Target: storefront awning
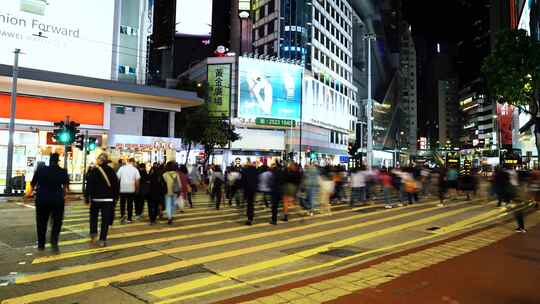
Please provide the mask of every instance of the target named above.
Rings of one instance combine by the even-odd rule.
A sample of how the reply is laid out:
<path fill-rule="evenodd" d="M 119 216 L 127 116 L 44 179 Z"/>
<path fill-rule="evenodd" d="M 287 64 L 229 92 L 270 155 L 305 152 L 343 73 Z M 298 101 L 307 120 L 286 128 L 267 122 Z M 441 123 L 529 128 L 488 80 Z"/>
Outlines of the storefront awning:
<path fill-rule="evenodd" d="M 19 68 L 18 88 L 20 93 L 37 95 L 57 97 L 61 97 L 74 95 L 86 94 L 90 96 L 109 96 L 114 103 L 121 103 L 125 100 L 129 100 L 131 104 L 135 105 L 153 107 L 179 111 L 178 110 L 183 107 L 197 106 L 202 104 L 203 100 L 197 97 L 196 93 L 192 92 L 139 85 L 115 81 L 85 77 L 25 68 Z M 12 67 L 7 65 L 0 65 L 0 91 L 7 92 L 11 91 L 12 73 Z"/>

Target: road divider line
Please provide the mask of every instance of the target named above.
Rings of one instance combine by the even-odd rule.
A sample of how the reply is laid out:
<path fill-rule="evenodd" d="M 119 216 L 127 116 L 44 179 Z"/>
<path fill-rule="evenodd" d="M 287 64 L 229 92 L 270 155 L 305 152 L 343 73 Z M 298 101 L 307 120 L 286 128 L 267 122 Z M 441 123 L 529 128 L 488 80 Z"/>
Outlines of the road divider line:
<path fill-rule="evenodd" d="M 91 290 L 100 287 L 105 287 L 113 283 L 127 282 L 162 273 L 176 270 L 182 268 L 228 258 L 235 257 L 268 249 L 297 243 L 302 241 L 314 239 L 338 233 L 357 229 L 368 226 L 392 221 L 397 219 L 441 209 L 441 207 L 433 207 L 398 215 L 391 217 L 362 223 L 292 238 L 267 244 L 240 249 L 213 255 L 175 262 L 164 265 L 148 268 L 91 281 L 35 293 L 4 300 L 2 304 L 25 303 L 38 302 Z M 310 252 L 314 254 L 325 251 L 332 247 L 341 246 L 350 242 L 356 242 L 360 240 L 390 233 L 418 225 L 478 208 L 484 206 L 472 206 L 439 214 L 423 219 L 373 232 L 357 237 L 335 242 L 325 246 L 321 246 L 284 258 L 273 259 L 269 261 L 235 269 L 224 273 L 230 277 L 234 277 L 242 273 L 248 273 L 302 259 Z M 209 277 L 202 280 L 196 280 L 188 285 L 179 285 L 187 287 L 179 292 L 198 288 L 201 284 L 205 285 L 229 279 Z M 180 293 L 174 290 L 174 286 L 153 292 L 153 296 L 172 295 Z"/>

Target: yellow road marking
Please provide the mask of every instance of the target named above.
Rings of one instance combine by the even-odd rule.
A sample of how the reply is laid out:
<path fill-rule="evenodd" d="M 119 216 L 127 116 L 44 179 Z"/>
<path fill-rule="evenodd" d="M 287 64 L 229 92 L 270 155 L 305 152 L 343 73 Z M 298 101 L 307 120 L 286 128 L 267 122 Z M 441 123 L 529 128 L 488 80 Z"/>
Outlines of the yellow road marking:
<path fill-rule="evenodd" d="M 481 208 L 484 206 L 472 206 L 439 214 L 418 220 L 395 226 L 382 229 L 317 247 L 293 254 L 278 258 L 241 267 L 223 272 L 218 275 L 203 278 L 184 283 L 177 284 L 169 287 L 156 290 L 149 293 L 151 295 L 160 298 L 171 296 L 215 283 L 226 281 L 230 278 L 234 278 L 258 271 L 302 260 L 306 258 L 337 247 L 341 247 L 376 237 L 399 231 L 424 224 L 475 209 Z M 317 238 L 335 233 L 329 233 L 324 232 L 315 234 Z M 304 241 L 312 238 L 308 236 L 303 236 L 294 242 Z M 355 229 L 362 228 L 367 223 L 349 226 Z M 290 244 L 287 240 L 282 243 L 278 242 L 272 243 L 281 246 Z M 370 222 L 372 224 L 385 222 L 389 219 L 383 219 Z M 349 227 L 334 229 L 338 232 L 347 231 Z M 407 213 L 409 216 L 415 213 L 419 214 L 420 212 Z M 400 217 L 399 216 L 388 218 L 392 220 Z M 437 209 L 436 207 L 431 209 Z"/>
<path fill-rule="evenodd" d="M 46 291 L 29 294 L 19 297 L 8 299 L 2 302 L 7 304 L 12 303 L 28 303 L 47 300 L 106 286 L 114 282 L 125 282 L 194 265 L 206 263 L 212 261 L 234 257 L 273 248 L 297 243 L 303 241 L 317 238 L 394 220 L 439 209 L 438 206 L 387 218 L 334 229 L 306 235 L 262 245 L 196 258 L 189 260 L 180 261 L 161 266 L 153 267 L 100 279 Z M 270 260 L 266 262 L 254 264 L 253 267 L 243 267 L 223 273 L 231 277 L 291 262 L 327 250 L 332 247 L 342 246 L 365 239 L 397 231 L 464 212 L 483 206 L 473 206 L 432 216 L 427 218 L 369 233 L 361 236 L 340 241 L 308 250 L 292 256 Z M 187 287 L 181 291 L 190 290 L 199 287 L 202 283 L 206 284 L 227 280 L 227 278 L 214 278 L 210 277 L 203 280 L 196 280 L 188 285 L 181 285 Z M 176 294 L 172 287 L 165 290 L 155 291 L 154 294 Z"/>
<path fill-rule="evenodd" d="M 154 304 L 169 304 L 192 299 L 218 293 L 260 284 L 273 280 L 280 279 L 294 275 L 305 273 L 331 267 L 362 257 L 382 252 L 386 252 L 398 248 L 402 248 L 406 246 L 440 237 L 460 230 L 458 227 L 453 230 L 447 230 L 443 233 L 438 235 L 431 235 L 383 247 L 360 253 L 321 264 L 297 270 L 265 277 L 249 281 L 245 281 L 232 285 L 215 288 L 208 288 L 207 290 L 178 297 L 168 299 L 157 302 Z M 466 230 L 498 219 L 509 214 L 505 212 L 493 219 L 485 219 L 481 221 L 475 222 L 467 226 L 459 225 Z"/>
<path fill-rule="evenodd" d="M 175 215 L 180 216 L 184 219 L 190 219 L 190 216 L 210 214 L 226 215 L 236 213 L 243 210 L 239 209 L 225 209 L 215 210 L 215 208 L 212 210 L 207 209 L 203 211 L 198 211 L 194 212 L 189 208 L 185 208 L 185 212 Z M 83 217 L 70 217 L 67 219 L 63 220 L 63 222 L 72 222 L 89 221 L 89 214 Z M 262 210 L 263 206 L 256 206 L 255 209 L 258 210 Z M 79 224 L 75 226 L 81 226 L 86 224 Z M 68 228 L 76 225 L 66 226 Z M 129 225 L 132 226 L 134 225 Z"/>
<path fill-rule="evenodd" d="M 32 263 L 36 264 L 60 260 L 94 254 L 148 245 L 175 241 L 192 238 L 198 238 L 204 236 L 208 236 L 250 229 L 254 227 L 262 227 L 269 224 L 264 223 L 251 226 L 243 226 L 217 230 L 201 232 L 193 234 L 183 235 L 154 239 L 140 241 L 99 248 L 88 249 L 86 250 L 63 253 L 56 255 L 41 257 L 34 259 Z M 292 231 L 297 231 L 340 222 L 368 217 L 394 211 L 396 210 L 382 210 L 364 214 L 360 214 L 341 219 L 335 219 L 328 221 L 320 222 L 302 226 L 278 230 L 262 233 L 263 236 L 285 233 Z M 212 244 L 224 242 L 231 243 L 238 242 L 233 239 L 219 240 L 221 241 L 192 245 L 195 246 L 205 246 L 203 248 L 217 246 Z M 258 238 L 259 233 L 251 235 L 245 236 L 238 238 Z M 179 230 L 186 229 L 188 226 L 184 226 L 170 229 Z M 367 206 L 358 208 L 357 210 L 372 208 L 374 207 Z M 347 209 L 342 213 L 352 212 L 356 210 Z M 175 250 L 182 250 L 177 252 L 188 251 L 183 247 Z M 195 225 L 198 227 L 209 225 L 204 223 Z M 304 220 L 304 218 L 293 219 L 299 221 Z M 316 217 L 326 216 L 321 214 Z M 142 232 L 133 232 L 133 234 L 138 233 Z M 132 256 L 134 259 L 136 256 Z"/>
<path fill-rule="evenodd" d="M 233 220 L 226 220 L 213 222 L 168 228 L 151 229 L 139 231 L 135 231 L 120 233 L 110 235 L 109 239 L 123 238 L 146 235 L 155 233 L 159 233 L 175 231 L 179 231 L 197 228 L 215 226 L 228 223 L 236 223 L 239 221 L 235 219 Z M 79 239 L 60 242 L 59 245 L 64 246 L 84 243 L 89 241 L 88 237 L 87 238 Z M 363 207 L 358 207 L 351 209 L 346 209 L 338 211 L 334 211 L 333 214 L 340 214 L 365 209 L 378 208 L 375 206 L 365 206 Z M 88 232 L 88 228 L 83 230 L 72 230 L 71 233 Z M 264 210 L 255 212 L 255 214 L 263 215 L 268 212 Z M 304 220 L 304 218 L 290 219 L 289 222 L 299 221 Z M 292 215 L 302 214 L 302 211 L 289 212 Z M 312 217 L 315 218 L 326 216 L 326 214 L 319 214 Z M 266 226 L 266 222 L 265 224 L 258 224 L 251 226 L 253 227 Z M 249 229 L 247 226 L 241 226 L 238 230 Z M 332 207 L 337 209 L 339 207 Z M 130 225 L 126 226 L 130 228 Z M 220 231 L 215 233 L 221 233 Z"/>
<path fill-rule="evenodd" d="M 229 214 L 218 214 L 210 216 L 187 217 L 183 217 L 188 213 L 179 213 L 174 216 L 174 219 L 185 221 L 191 221 L 205 219 L 210 219 L 224 217 L 232 217 L 237 216 L 243 214 L 240 212 L 235 214 L 234 211 L 242 211 L 242 209 L 238 209 L 233 211 Z M 118 227 L 122 228 L 127 227 L 131 227 L 144 226 L 149 224 L 146 222 L 141 222 L 137 223 L 132 223 L 125 226 L 112 226 L 114 227 Z M 89 228 L 88 222 L 83 224 L 69 225 L 63 227 L 67 229 L 74 228 Z M 267 210 L 261 210 L 255 212 L 267 212 Z M 215 209 L 213 213 L 218 212 Z M 205 213 L 211 213 L 213 212 L 209 211 Z"/>

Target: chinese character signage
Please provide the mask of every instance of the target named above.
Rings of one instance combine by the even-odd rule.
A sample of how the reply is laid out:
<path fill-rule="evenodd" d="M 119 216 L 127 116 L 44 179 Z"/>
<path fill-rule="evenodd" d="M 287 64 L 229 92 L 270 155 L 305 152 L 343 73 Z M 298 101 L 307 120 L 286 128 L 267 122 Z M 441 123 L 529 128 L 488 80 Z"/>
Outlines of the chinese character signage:
<path fill-rule="evenodd" d="M 300 117 L 300 108 L 302 96 L 302 67 L 296 65 L 259 59 L 240 57 L 239 62 L 239 103 L 238 116 L 241 118 L 268 118 L 298 120 Z"/>
<path fill-rule="evenodd" d="M 230 86 L 231 76 L 231 64 L 213 64 L 208 66 L 208 78 L 209 100 L 209 110 L 212 112 L 217 112 L 224 115 L 229 116 L 231 92 Z"/>

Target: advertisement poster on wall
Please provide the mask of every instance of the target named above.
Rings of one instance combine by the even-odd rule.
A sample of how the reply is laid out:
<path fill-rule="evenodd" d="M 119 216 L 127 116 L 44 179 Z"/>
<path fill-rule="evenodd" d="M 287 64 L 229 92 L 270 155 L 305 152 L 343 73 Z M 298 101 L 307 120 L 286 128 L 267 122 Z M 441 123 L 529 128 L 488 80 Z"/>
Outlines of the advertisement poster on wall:
<path fill-rule="evenodd" d="M 115 6 L 115 1 L 104 0 L 2 0 L 0 7 L 0 64 L 13 65 L 14 49 L 19 48 L 22 53 L 19 62 L 20 66 L 49 71 L 105 79 L 111 79 Z"/>
<path fill-rule="evenodd" d="M 499 129 L 499 135 L 500 141 L 502 145 L 507 145 L 512 146 L 513 140 L 512 141 L 513 127 L 513 122 L 514 106 L 507 104 L 501 104 L 497 103 L 497 121 Z"/>
<path fill-rule="evenodd" d="M 214 112 L 228 116 L 230 111 L 231 85 L 231 64 L 213 64 L 208 66 L 208 81 L 209 103 L 209 108 L 210 112 Z"/>
<path fill-rule="evenodd" d="M 302 67 L 296 65 L 271 61 L 262 60 L 251 58 L 240 57 L 239 62 L 239 103 L 238 116 L 242 118 L 270 118 L 298 120 L 300 115 L 302 92 Z"/>

